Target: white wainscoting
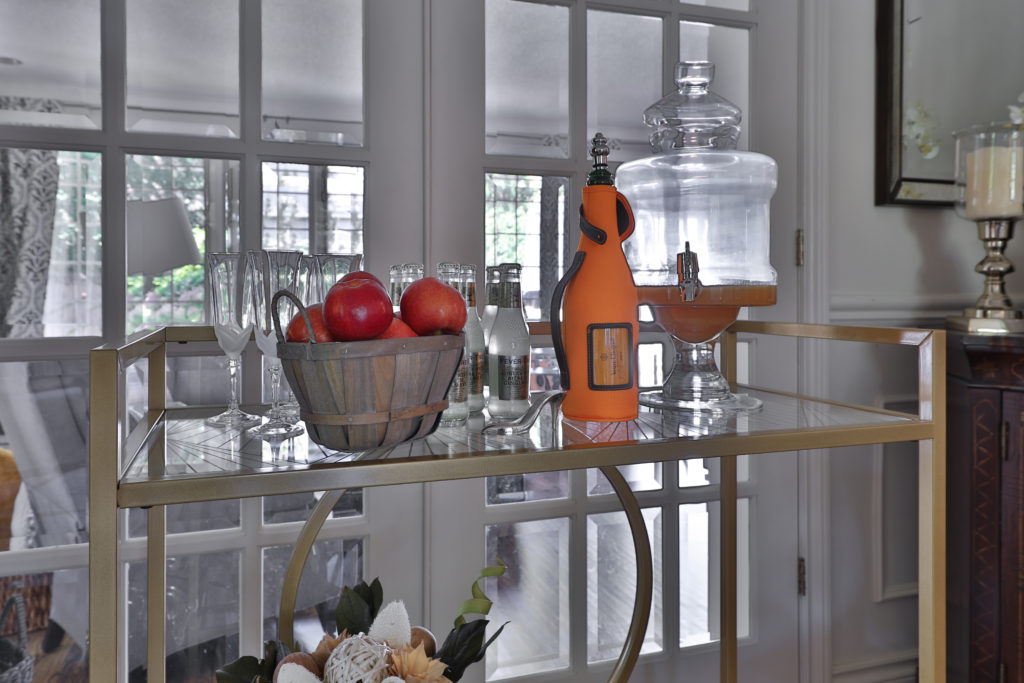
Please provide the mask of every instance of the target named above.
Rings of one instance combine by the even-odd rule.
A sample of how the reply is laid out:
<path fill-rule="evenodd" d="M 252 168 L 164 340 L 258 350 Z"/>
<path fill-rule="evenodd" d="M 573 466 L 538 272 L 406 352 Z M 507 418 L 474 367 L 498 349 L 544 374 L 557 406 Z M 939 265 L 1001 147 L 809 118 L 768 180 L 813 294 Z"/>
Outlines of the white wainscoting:
<path fill-rule="evenodd" d="M 833 683 L 915 683 L 917 679 L 917 650 L 906 650 L 877 657 L 867 658 L 834 666 L 832 679 Z"/>

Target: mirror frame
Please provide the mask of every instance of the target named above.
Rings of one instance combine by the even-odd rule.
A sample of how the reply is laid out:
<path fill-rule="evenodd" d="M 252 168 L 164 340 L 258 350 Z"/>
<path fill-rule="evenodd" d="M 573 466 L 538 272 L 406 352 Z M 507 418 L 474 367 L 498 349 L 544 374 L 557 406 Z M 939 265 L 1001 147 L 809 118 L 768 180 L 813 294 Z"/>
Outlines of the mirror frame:
<path fill-rule="evenodd" d="M 903 83 L 905 76 L 902 56 L 903 0 L 876 0 L 876 145 L 875 205 L 905 205 L 952 206 L 955 194 L 954 179 L 940 180 L 908 177 L 904 175 L 902 160 Z"/>

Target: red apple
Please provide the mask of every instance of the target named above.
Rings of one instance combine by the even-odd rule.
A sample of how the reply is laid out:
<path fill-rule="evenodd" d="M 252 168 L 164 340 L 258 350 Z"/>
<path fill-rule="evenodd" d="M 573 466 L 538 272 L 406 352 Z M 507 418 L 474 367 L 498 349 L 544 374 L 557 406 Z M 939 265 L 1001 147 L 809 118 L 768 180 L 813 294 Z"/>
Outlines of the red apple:
<path fill-rule="evenodd" d="M 358 271 L 353 271 L 341 277 L 339 282 L 347 282 L 355 280 L 369 280 L 375 282 L 383 288 L 385 287 L 382 281 L 371 273 L 362 270 Z"/>
<path fill-rule="evenodd" d="M 446 334 L 458 334 L 465 324 L 467 315 L 465 300 L 457 290 L 436 278 L 428 277 L 411 282 L 405 290 L 400 303 L 402 318 L 408 325 L 420 335 L 425 335 L 441 333 Z"/>
<path fill-rule="evenodd" d="M 340 281 L 330 288 L 324 303 L 324 318 L 328 330 L 337 341 L 355 341 L 371 339 L 384 331 L 390 323 L 393 317 L 391 300 L 386 291 L 375 281 L 363 279 L 356 279 L 346 282 Z"/>
<path fill-rule="evenodd" d="M 316 342 L 334 342 L 333 338 L 326 326 L 323 313 L 323 303 L 318 303 L 307 307 L 306 309 L 313 327 Z M 286 331 L 286 341 L 291 342 L 303 342 L 308 343 L 310 339 L 306 323 L 301 313 L 297 313 L 288 324 Z"/>
<path fill-rule="evenodd" d="M 384 331 L 374 339 L 383 339 L 409 337 L 414 337 L 418 336 L 415 331 L 400 319 L 395 316 L 392 321 Z"/>

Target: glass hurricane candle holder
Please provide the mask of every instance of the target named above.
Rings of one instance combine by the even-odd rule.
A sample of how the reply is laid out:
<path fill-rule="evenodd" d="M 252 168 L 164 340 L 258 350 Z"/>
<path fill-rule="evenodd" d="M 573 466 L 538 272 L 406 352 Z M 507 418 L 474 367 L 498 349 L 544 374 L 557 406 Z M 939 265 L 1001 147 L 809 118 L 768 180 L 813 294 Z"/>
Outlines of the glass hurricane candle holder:
<path fill-rule="evenodd" d="M 949 328 L 980 334 L 1003 334 L 1024 331 L 1024 314 L 1013 306 L 1005 290 L 1005 276 L 1015 268 L 1003 252 L 1012 236 L 1014 222 L 1024 215 L 1024 125 L 1008 122 L 996 122 L 972 126 L 954 133 L 956 154 L 955 177 L 957 195 L 956 208 L 958 216 L 977 223 L 978 236 L 985 248 L 985 256 L 974 268 L 984 276 L 984 291 L 973 307 L 964 310 L 963 316 L 948 319 Z"/>

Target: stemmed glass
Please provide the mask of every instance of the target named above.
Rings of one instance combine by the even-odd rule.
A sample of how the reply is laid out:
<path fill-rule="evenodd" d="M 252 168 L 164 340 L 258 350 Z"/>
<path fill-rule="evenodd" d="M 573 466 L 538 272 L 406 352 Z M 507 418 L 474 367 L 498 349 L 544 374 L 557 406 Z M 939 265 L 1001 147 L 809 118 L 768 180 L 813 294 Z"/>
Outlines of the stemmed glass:
<path fill-rule="evenodd" d="M 317 254 L 313 256 L 316 260 L 320 276 L 320 288 L 315 301 L 323 301 L 327 292 L 343 276 L 360 268 L 361 254 Z"/>
<path fill-rule="evenodd" d="M 260 422 L 260 417 L 242 412 L 239 406 L 239 369 L 241 365 L 241 354 L 249 340 L 253 323 L 242 324 L 242 307 L 238 301 L 239 268 L 241 255 L 237 253 L 208 253 L 206 259 L 206 273 L 210 294 L 210 315 L 219 346 L 227 356 L 230 384 L 230 398 L 227 410 L 206 420 L 207 425 L 241 429 Z"/>
<path fill-rule="evenodd" d="M 302 433 L 303 427 L 294 423 L 281 404 L 281 364 L 277 354 L 277 339 L 273 324 L 271 304 L 274 293 L 282 289 L 295 291 L 301 253 L 296 251 L 281 251 L 249 250 L 248 255 L 247 271 L 255 325 L 255 337 L 258 347 L 262 351 L 271 382 L 272 405 L 267 413 L 268 421 L 249 430 L 250 435 L 260 438 L 275 440 L 290 438 Z M 285 313 L 284 322 L 290 319 L 290 314 Z"/>

